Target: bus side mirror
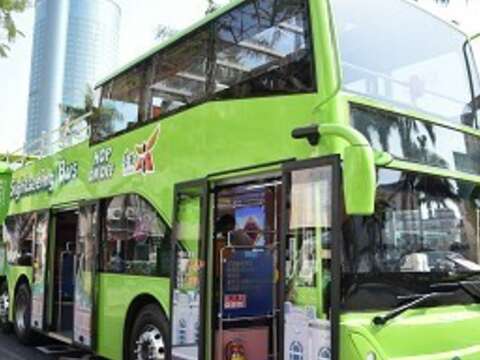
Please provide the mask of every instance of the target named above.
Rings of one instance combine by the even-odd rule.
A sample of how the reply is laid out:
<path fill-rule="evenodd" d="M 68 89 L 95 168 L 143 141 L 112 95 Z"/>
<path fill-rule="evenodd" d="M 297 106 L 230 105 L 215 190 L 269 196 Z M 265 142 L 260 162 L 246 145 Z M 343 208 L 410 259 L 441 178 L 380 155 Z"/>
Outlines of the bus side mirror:
<path fill-rule="evenodd" d="M 326 136 L 331 136 L 338 137 L 346 141 L 349 145 L 344 148 L 343 153 L 343 185 L 346 213 L 349 215 L 370 215 L 374 213 L 376 190 L 376 168 L 373 150 L 364 135 L 352 127 L 340 124 L 323 124 L 321 125 L 313 124 L 308 126 L 297 128 L 292 131 L 292 137 L 295 139 L 307 139 L 310 145 L 314 146 L 318 145 L 320 139 Z"/>
<path fill-rule="evenodd" d="M 374 213 L 376 189 L 376 178 L 375 163 L 373 151 L 370 146 L 358 145 L 351 145 L 344 148 L 343 159 L 343 185 L 346 213 L 349 215 L 370 215 Z"/>
<path fill-rule="evenodd" d="M 8 165 L 0 162 L 0 225 L 4 222 L 8 212 L 10 203 L 10 199 L 11 181 L 12 173 Z"/>

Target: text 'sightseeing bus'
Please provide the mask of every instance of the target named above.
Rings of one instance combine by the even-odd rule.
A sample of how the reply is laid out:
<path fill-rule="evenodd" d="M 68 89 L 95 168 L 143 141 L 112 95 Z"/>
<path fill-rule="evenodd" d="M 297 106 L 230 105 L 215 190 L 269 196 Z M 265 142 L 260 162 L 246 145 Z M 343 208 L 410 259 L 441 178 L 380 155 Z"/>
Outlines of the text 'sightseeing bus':
<path fill-rule="evenodd" d="M 237 0 L 100 82 L 100 106 L 41 141 L 41 157 L 6 156 L 0 170 L 0 221 L 4 222 L 0 291 L 0 325 L 5 332 L 12 326 L 22 343 L 31 343 L 39 332 L 113 359 L 241 360 L 340 360 L 469 360 L 480 359 L 480 123 L 480 83 L 475 54 L 480 55 L 480 42 L 403 0 Z M 90 137 L 82 142 L 85 129 Z"/>

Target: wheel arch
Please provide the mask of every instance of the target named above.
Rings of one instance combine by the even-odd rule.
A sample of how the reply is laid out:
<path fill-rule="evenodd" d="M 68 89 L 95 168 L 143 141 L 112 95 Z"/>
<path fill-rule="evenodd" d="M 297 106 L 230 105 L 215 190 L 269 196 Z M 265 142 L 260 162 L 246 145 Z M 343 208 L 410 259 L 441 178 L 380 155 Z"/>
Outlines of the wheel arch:
<path fill-rule="evenodd" d="M 126 359 L 127 351 L 127 345 L 125 339 L 128 339 L 130 335 L 131 327 L 136 316 L 141 310 L 144 307 L 151 304 L 155 304 L 159 306 L 159 307 L 166 319 L 169 319 L 167 311 L 165 311 L 166 306 L 163 305 L 154 295 L 147 293 L 143 293 L 136 296 L 130 303 L 127 310 L 123 325 L 123 337 L 122 341 L 123 355 L 123 359 Z"/>
<path fill-rule="evenodd" d="M 21 285 L 25 283 L 26 285 L 30 287 L 30 282 L 28 278 L 25 274 L 23 274 L 19 276 L 17 280 L 16 280 L 14 293 L 16 294 L 17 291 L 20 286 Z"/>

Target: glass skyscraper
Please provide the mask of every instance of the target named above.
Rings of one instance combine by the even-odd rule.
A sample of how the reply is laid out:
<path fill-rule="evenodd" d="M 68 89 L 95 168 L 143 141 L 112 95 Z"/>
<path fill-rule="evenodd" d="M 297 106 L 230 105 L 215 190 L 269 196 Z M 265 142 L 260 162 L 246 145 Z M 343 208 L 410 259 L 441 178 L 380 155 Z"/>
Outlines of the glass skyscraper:
<path fill-rule="evenodd" d="M 37 0 L 35 6 L 35 18 L 33 48 L 32 56 L 26 143 L 28 144 L 61 125 L 62 118 L 61 105 L 83 107 L 86 93 L 88 86 L 93 87 L 94 83 L 113 69 L 117 65 L 121 11 L 118 5 L 112 0 Z"/>

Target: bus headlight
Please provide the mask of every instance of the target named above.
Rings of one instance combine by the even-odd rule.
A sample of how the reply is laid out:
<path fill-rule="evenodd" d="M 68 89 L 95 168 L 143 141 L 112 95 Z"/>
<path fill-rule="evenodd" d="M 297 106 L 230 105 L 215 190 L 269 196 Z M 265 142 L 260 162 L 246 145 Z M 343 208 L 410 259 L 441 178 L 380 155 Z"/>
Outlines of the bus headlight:
<path fill-rule="evenodd" d="M 375 354 L 376 353 L 371 352 L 367 354 L 366 359 L 367 360 L 376 360 L 377 358 Z"/>

